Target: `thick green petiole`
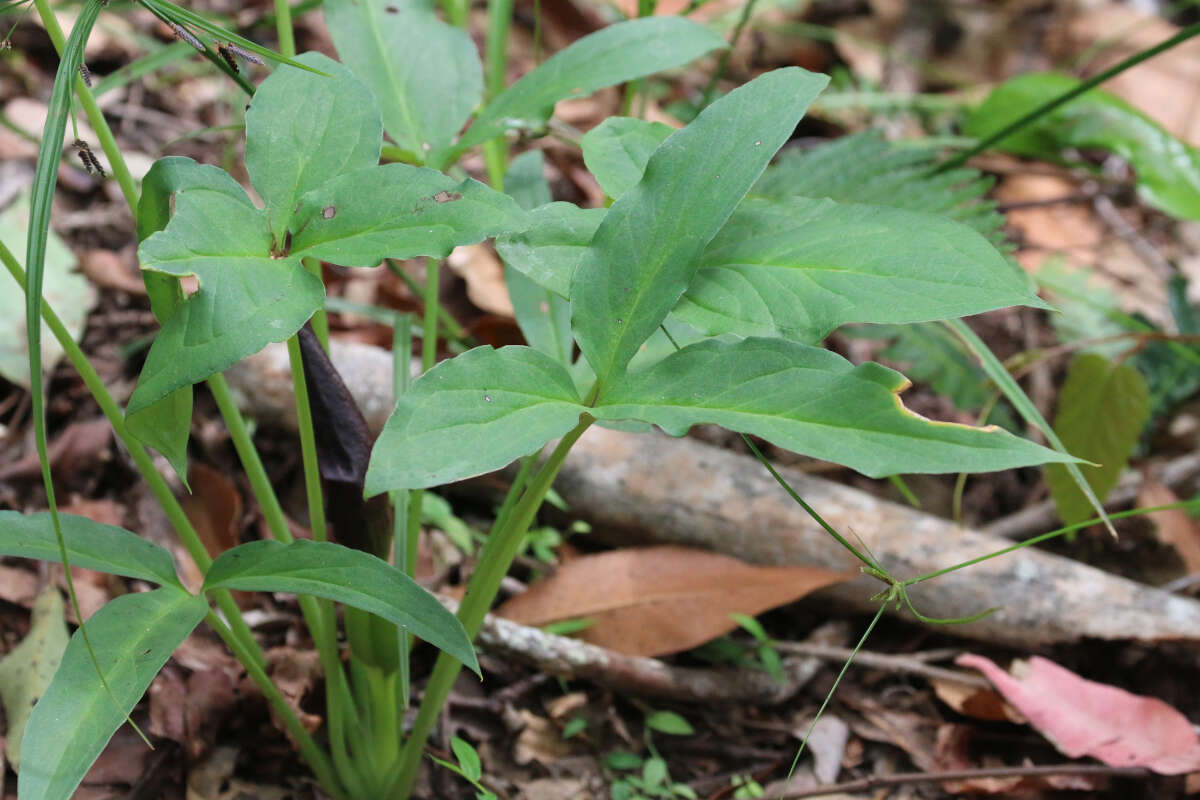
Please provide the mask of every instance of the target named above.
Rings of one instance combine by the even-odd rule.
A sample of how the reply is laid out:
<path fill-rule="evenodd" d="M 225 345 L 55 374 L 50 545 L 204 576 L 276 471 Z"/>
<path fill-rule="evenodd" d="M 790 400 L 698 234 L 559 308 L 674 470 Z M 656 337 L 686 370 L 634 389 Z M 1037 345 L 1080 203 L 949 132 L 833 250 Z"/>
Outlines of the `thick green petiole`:
<path fill-rule="evenodd" d="M 492 533 L 479 555 L 478 567 L 469 582 L 467 591 L 457 615 L 471 638 L 476 635 L 505 575 L 520 548 L 523 539 L 572 446 L 594 421 L 590 415 L 582 414 L 578 425 L 561 439 L 550 456 L 533 477 L 499 530 Z M 425 743 L 462 665 L 455 659 L 441 652 L 438 657 L 419 709 L 417 719 L 403 749 L 399 775 L 395 786 L 390 787 L 389 796 L 408 797 L 416 780 Z"/>

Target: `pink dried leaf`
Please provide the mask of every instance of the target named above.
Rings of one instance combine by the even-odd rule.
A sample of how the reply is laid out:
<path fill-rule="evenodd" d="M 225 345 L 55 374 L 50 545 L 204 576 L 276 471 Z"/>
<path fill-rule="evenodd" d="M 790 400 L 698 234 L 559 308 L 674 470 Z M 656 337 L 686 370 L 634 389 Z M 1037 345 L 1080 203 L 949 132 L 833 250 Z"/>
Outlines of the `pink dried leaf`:
<path fill-rule="evenodd" d="M 1108 765 L 1116 767 L 1144 767 L 1161 774 L 1179 774 L 1200 770 L 1200 738 L 1191 724 L 1181 713 L 1159 699 L 1136 695 L 1116 687 L 1087 680 L 1047 659 L 1035 656 L 1028 661 L 1013 662 L 1012 675 L 985 657 L 964 653 L 955 660 L 958 665 L 979 669 L 1008 701 L 1025 715 L 1031 725 L 1068 757 L 1091 756 Z"/>

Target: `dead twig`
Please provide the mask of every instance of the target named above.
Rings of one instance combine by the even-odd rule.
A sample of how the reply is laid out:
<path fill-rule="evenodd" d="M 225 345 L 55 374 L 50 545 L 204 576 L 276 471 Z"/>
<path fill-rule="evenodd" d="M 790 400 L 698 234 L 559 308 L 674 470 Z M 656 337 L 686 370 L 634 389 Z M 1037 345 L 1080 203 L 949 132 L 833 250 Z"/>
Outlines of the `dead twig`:
<path fill-rule="evenodd" d="M 787 680 L 779 684 L 765 672 L 748 669 L 706 669 L 673 667 L 657 659 L 625 655 L 578 640 L 552 634 L 488 614 L 485 619 L 477 640 L 484 650 L 495 655 L 520 661 L 547 673 L 569 679 L 583 679 L 620 692 L 690 702 L 731 702 L 765 704 L 779 703 L 793 696 L 820 669 L 820 661 L 813 658 L 784 659 L 784 667 Z M 439 600 L 452 611 L 457 611 L 457 602 L 440 595 Z"/>
<path fill-rule="evenodd" d="M 894 672 L 916 675 L 931 679 L 953 681 L 981 689 L 990 689 L 992 684 L 980 676 L 960 671 L 941 668 L 931 666 L 921 660 L 902 655 L 884 654 L 860 650 L 854 657 L 853 666 L 868 667 Z M 826 645 L 801 642 L 787 642 L 777 641 L 772 644 L 778 651 L 836 662 L 845 662 L 852 655 L 853 649 Z"/>
<path fill-rule="evenodd" d="M 1005 767 L 939 771 L 916 773 L 905 773 L 887 776 L 876 776 L 817 787 L 785 792 L 779 800 L 815 797 L 904 785 L 949 781 L 962 781 L 987 778 L 1024 777 L 1042 777 L 1062 775 L 1087 775 L 1133 777 L 1149 777 L 1154 773 L 1142 768 L 1125 768 L 1091 764 L 1064 764 L 1041 766 Z"/>

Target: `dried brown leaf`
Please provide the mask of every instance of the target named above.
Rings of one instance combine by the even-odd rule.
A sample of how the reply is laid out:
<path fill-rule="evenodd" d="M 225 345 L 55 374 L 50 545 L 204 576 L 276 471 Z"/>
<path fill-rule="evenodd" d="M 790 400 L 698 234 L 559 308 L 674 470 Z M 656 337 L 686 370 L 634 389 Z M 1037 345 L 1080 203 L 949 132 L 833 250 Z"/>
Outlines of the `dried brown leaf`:
<path fill-rule="evenodd" d="M 490 248 L 481 244 L 455 247 L 447 259 L 447 265 L 466 282 L 468 297 L 474 305 L 485 311 L 510 318 L 514 316 L 513 306 L 509 297 L 500 260 Z"/>
<path fill-rule="evenodd" d="M 1185 564 L 1188 574 L 1200 574 L 1200 525 L 1195 521 L 1182 509 L 1171 510 L 1151 512 L 1147 515 L 1154 524 L 1158 539 L 1174 548 Z M 1154 480 L 1146 480 L 1138 493 L 1137 506 L 1144 507 L 1166 505 L 1178 502 L 1179 498 L 1170 488 Z"/>
<path fill-rule="evenodd" d="M 752 615 L 786 604 L 826 586 L 849 579 L 854 576 L 817 567 L 771 567 L 751 565 L 731 557 L 698 549 L 668 546 L 616 550 L 582 557 L 564 565 L 552 576 L 531 586 L 529 590 L 500 606 L 497 614 L 527 625 L 540 625 L 564 619 L 587 618 L 594 622 L 579 636 L 591 643 L 631 655 L 656 656 L 682 651 L 699 645 L 736 628 L 732 613 Z"/>
<path fill-rule="evenodd" d="M 992 721 L 1004 721 L 1022 724 L 1026 722 L 1025 717 L 992 689 L 982 689 L 976 686 L 957 681 L 934 678 L 930 681 L 936 694 L 940 700 L 959 713 L 978 719 Z"/>

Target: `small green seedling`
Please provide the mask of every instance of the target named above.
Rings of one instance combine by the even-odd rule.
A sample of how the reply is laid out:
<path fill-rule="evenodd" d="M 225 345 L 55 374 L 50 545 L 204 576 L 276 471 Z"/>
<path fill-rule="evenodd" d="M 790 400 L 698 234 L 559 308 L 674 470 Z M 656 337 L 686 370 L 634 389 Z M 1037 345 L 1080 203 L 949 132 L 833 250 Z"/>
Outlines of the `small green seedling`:
<path fill-rule="evenodd" d="M 743 614 L 735 613 L 730 615 L 743 629 L 753 636 L 757 643 L 756 652 L 760 665 L 773 679 L 782 684 L 786 681 L 781 658 L 774 646 L 774 642 L 768 635 L 757 619 Z"/>
<path fill-rule="evenodd" d="M 456 764 L 430 755 L 430 760 L 465 779 L 476 789 L 476 800 L 497 800 L 497 795 L 482 785 L 482 766 L 478 753 L 470 743 L 458 737 L 452 737 L 450 744 L 456 759 Z"/>

